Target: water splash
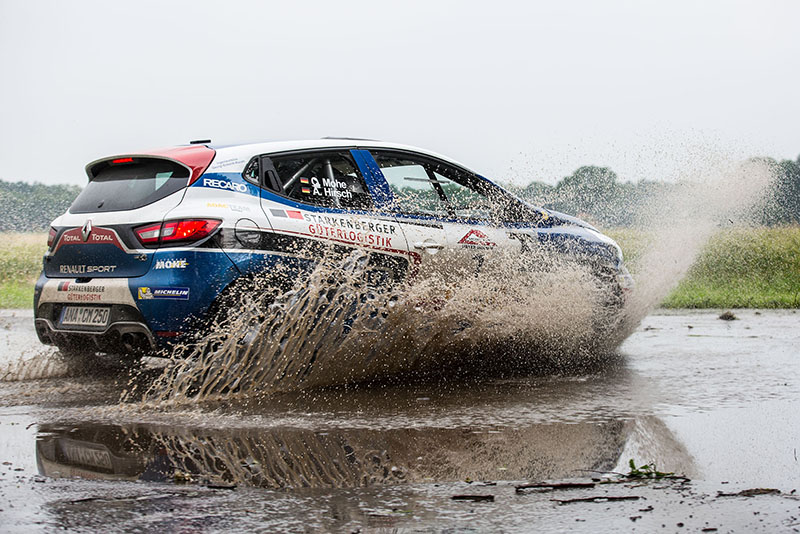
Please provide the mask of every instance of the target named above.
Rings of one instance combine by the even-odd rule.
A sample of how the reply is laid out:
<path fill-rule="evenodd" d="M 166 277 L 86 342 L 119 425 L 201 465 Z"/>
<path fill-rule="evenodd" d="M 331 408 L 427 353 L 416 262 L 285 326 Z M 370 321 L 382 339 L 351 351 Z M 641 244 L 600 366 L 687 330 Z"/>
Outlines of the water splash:
<path fill-rule="evenodd" d="M 278 297 L 252 289 L 239 294 L 238 317 L 212 332 L 197 344 L 179 349 L 183 356 L 143 394 L 147 402 L 180 402 L 187 399 L 213 399 L 234 395 L 242 396 L 312 387 L 322 387 L 398 376 L 424 376 L 429 373 L 524 371 L 540 366 L 588 364 L 607 352 L 617 323 L 604 307 L 606 289 L 587 267 L 556 257 L 542 256 L 511 259 L 501 254 L 487 257 L 485 270 L 471 277 L 435 276 L 404 285 L 375 287 L 367 283 L 370 266 L 369 252 L 356 250 L 343 257 L 325 257 L 308 278 Z"/>
<path fill-rule="evenodd" d="M 769 191 L 775 176 L 772 167 L 765 161 L 751 160 L 744 163 L 717 164 L 713 170 L 704 170 L 703 174 L 688 175 L 674 187 L 667 189 L 640 208 L 638 215 L 638 230 L 649 234 L 649 242 L 643 253 L 631 267 L 635 274 L 637 289 L 628 305 L 630 325 L 634 327 L 674 289 L 687 272 L 711 237 L 726 227 L 751 224 L 757 217 L 756 211 Z"/>
<path fill-rule="evenodd" d="M 729 221 L 746 219 L 768 188 L 772 175 L 768 166 L 756 162 L 718 167 L 716 173 L 690 177 L 641 208 L 637 216 L 651 241 L 634 266 L 638 286 L 621 314 L 609 313 L 607 287 L 584 266 L 544 252 L 530 257 L 512 257 L 499 252 L 487 257 L 480 275 L 436 276 L 392 287 L 374 287 L 368 284 L 369 251 L 356 250 L 345 256 L 328 255 L 307 278 L 277 297 L 257 285 L 241 293 L 235 308 L 239 315 L 192 346 L 181 347 L 177 362 L 143 392 L 145 402 L 172 403 L 264 394 L 272 392 L 339 385 L 397 376 L 450 375 L 464 371 L 494 374 L 505 371 L 530 372 L 538 368 L 585 368 L 606 358 L 683 277 L 709 238 Z M 133 386 L 128 394 L 132 398 L 141 395 Z"/>

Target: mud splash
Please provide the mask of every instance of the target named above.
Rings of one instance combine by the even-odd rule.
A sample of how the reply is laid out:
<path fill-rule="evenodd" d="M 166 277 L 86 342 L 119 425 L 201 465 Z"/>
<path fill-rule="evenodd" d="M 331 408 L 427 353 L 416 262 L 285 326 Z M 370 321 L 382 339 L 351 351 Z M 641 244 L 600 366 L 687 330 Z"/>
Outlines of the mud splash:
<path fill-rule="evenodd" d="M 238 296 L 237 316 L 192 346 L 181 347 L 175 364 L 142 392 L 134 384 L 126 394 L 128 399 L 143 397 L 145 403 L 179 403 L 339 385 L 400 376 L 419 378 L 438 373 L 446 378 L 463 373 L 529 373 L 538 369 L 587 369 L 604 360 L 683 277 L 708 239 L 727 224 L 746 222 L 767 190 L 773 175 L 767 165 L 756 162 L 719 167 L 715 173 L 691 177 L 640 210 L 641 228 L 651 236 L 650 244 L 633 267 L 639 285 L 621 314 L 609 313 L 607 288 L 586 267 L 543 253 L 530 257 L 488 256 L 481 275 L 432 277 L 390 288 L 368 285 L 370 258 L 365 250 L 324 258 L 308 278 L 277 298 L 259 284 Z"/>
<path fill-rule="evenodd" d="M 763 208 L 763 203 L 775 178 L 774 169 L 765 161 L 751 160 L 746 162 L 716 163 L 712 169 L 704 169 L 688 175 L 674 188 L 668 190 L 640 208 L 638 229 L 650 235 L 650 242 L 641 257 L 629 266 L 637 282 L 637 288 L 628 306 L 629 325 L 634 327 L 674 289 L 695 261 L 704 246 L 714 234 L 726 228 L 754 224 L 758 217 L 757 210 Z"/>
<path fill-rule="evenodd" d="M 418 379 L 437 374 L 447 380 L 458 374 L 528 373 L 539 370 L 590 369 L 608 356 L 683 277 L 708 239 L 717 231 L 733 224 L 746 224 L 768 190 L 773 176 L 768 164 L 758 161 L 716 167 L 716 171 L 693 174 L 640 209 L 638 230 L 649 235 L 649 244 L 631 267 L 637 282 L 636 291 L 629 297 L 623 314 L 611 320 L 606 313 L 607 294 L 592 273 L 579 265 L 543 255 L 523 259 L 488 255 L 480 276 L 437 276 L 390 288 L 368 285 L 369 257 L 366 251 L 326 257 L 308 277 L 285 293 L 274 296 L 265 280 L 240 293 L 234 305 L 235 315 L 195 344 L 179 347 L 172 356 L 172 363 L 158 378 L 134 376 L 121 400 L 160 404 L 190 402 L 330 386 L 402 376 Z M 91 371 L 49 350 L 14 361 L 0 362 L 0 380 L 8 381 L 83 374 Z"/>
<path fill-rule="evenodd" d="M 422 378 L 432 373 L 472 373 L 482 370 L 524 372 L 541 366 L 591 364 L 608 351 L 616 322 L 603 312 L 604 288 L 586 268 L 554 258 L 524 258 L 511 267 L 509 258 L 490 257 L 480 276 L 444 278 L 435 277 L 393 287 L 375 287 L 368 283 L 369 253 L 354 251 L 343 257 L 325 257 L 305 281 L 276 298 L 258 289 L 241 292 L 236 310 L 239 315 L 194 345 L 178 349 L 185 355 L 144 392 L 145 402 L 179 402 L 191 399 L 214 399 L 385 379 L 395 376 Z M 134 386 L 128 394 L 137 395 Z"/>

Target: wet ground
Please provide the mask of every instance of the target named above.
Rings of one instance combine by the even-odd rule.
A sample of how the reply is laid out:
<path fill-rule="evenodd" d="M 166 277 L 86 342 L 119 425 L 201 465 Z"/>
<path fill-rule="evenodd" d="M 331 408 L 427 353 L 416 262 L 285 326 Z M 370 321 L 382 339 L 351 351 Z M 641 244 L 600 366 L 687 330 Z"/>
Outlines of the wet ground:
<path fill-rule="evenodd" d="M 193 531 L 517 531 L 793 531 L 800 528 L 800 461 L 800 315 L 790 311 L 737 311 L 738 321 L 720 321 L 718 311 L 653 313 L 621 347 L 619 357 L 600 373 L 496 379 L 475 379 L 286 394 L 234 402 L 176 407 L 118 403 L 130 380 L 127 372 L 102 368 L 76 374 L 35 341 L 29 312 L 4 312 L 0 317 L 0 344 L 6 348 L 0 364 L 0 446 L 0 531 Z M 690 478 L 620 479 L 611 472 L 628 473 L 631 458 L 637 466 L 653 462 L 659 470 Z M 516 488 L 544 480 L 579 481 L 580 487 Z"/>

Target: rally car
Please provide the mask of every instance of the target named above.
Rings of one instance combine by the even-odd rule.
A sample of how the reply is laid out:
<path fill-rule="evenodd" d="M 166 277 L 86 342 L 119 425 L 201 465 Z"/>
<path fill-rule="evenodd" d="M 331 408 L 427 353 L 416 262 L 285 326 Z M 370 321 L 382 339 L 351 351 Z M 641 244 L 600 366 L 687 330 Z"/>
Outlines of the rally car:
<path fill-rule="evenodd" d="M 56 345 L 65 352 L 150 353 L 172 347 L 218 315 L 226 294 L 245 280 L 264 273 L 283 273 L 276 284 L 286 283 L 309 269 L 327 249 L 360 250 L 369 254 L 377 276 L 372 283 L 391 283 L 444 267 L 479 270 L 483 254 L 502 249 L 522 255 L 543 247 L 590 262 L 617 296 L 633 285 L 617 244 L 583 221 L 529 204 L 457 162 L 433 152 L 392 143 L 358 139 L 328 138 L 320 140 L 217 146 L 204 140 L 173 148 L 117 155 L 96 160 L 85 167 L 90 181 L 65 213 L 51 224 L 42 274 L 36 283 L 34 303 L 36 333 L 43 343 Z"/>

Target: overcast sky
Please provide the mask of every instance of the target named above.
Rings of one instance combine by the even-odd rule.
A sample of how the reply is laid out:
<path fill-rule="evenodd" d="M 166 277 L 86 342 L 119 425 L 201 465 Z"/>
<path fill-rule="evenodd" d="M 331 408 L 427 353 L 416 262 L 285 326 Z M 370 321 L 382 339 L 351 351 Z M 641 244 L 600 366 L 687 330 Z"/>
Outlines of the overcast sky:
<path fill-rule="evenodd" d="M 0 0 L 0 175 L 1 179 L 85 184 L 84 164 L 98 157 L 208 138 L 218 143 L 319 137 L 327 135 L 367 137 L 416 145 L 443 153 L 490 177 L 522 183 L 535 179 L 553 183 L 584 164 L 608 165 L 624 179 L 674 179 L 696 163 L 757 155 L 796 159 L 800 150 L 800 1 L 570 1 L 528 2 L 481 1 L 325 2 L 83 1 Z"/>

